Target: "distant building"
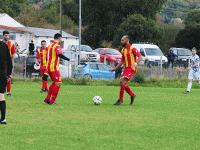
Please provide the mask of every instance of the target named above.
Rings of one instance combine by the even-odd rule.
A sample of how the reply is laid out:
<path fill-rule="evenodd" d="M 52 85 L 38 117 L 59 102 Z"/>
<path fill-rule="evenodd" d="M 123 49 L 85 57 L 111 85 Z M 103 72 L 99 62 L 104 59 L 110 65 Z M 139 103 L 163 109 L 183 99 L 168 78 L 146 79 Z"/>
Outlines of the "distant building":
<path fill-rule="evenodd" d="M 59 30 L 47 29 L 30 27 L 26 27 L 21 24 L 6 14 L 0 14 L 0 40 L 4 39 L 3 38 L 3 32 L 4 30 L 8 30 L 10 33 L 10 41 L 14 42 L 12 43 L 18 42 L 18 43 L 20 47 L 20 51 L 24 49 L 28 49 L 28 46 L 31 40 L 33 40 L 35 47 L 40 46 L 42 40 L 46 40 L 48 45 L 55 39 L 53 38 L 55 33 L 60 33 L 60 31 Z M 68 45 L 78 45 L 79 41 L 79 38 L 75 36 L 69 34 L 63 31 L 62 34 L 63 38 L 62 39 L 63 43 L 61 45 L 62 49 L 65 50 L 67 49 Z"/>

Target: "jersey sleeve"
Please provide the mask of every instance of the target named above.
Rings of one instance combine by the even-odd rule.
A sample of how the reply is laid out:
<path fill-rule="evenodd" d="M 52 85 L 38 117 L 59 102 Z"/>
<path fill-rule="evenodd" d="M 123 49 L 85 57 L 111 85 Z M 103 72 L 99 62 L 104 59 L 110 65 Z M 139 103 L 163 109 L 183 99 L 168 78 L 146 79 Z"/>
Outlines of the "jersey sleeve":
<path fill-rule="evenodd" d="M 39 52 L 40 54 L 40 48 L 37 52 L 36 58 L 39 58 L 40 57 Z"/>
<path fill-rule="evenodd" d="M 58 45 L 55 49 L 57 55 L 62 54 L 63 54 L 62 51 L 61 47 L 59 46 Z"/>
<path fill-rule="evenodd" d="M 11 50 L 11 53 L 12 55 L 16 53 L 15 46 L 13 43 Z"/>
<path fill-rule="evenodd" d="M 198 62 L 199 62 L 199 57 L 196 57 L 195 59 L 195 63 Z"/>
<path fill-rule="evenodd" d="M 133 54 L 137 56 L 138 57 L 142 56 L 141 55 L 141 54 L 136 48 L 132 48 L 132 50 Z"/>

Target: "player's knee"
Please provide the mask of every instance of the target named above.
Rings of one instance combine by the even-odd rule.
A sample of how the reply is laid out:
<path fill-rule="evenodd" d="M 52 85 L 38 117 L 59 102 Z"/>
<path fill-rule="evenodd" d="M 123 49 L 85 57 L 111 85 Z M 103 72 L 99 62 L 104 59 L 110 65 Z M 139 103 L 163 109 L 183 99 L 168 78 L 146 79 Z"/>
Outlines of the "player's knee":
<path fill-rule="evenodd" d="M 61 83 L 55 83 L 55 85 L 61 87 Z"/>
<path fill-rule="evenodd" d="M 45 81 L 47 81 L 48 76 L 46 75 L 45 75 L 41 78 Z"/>
<path fill-rule="evenodd" d="M 0 93 L 0 101 L 1 101 L 5 100 L 4 95 L 3 93 Z"/>
<path fill-rule="evenodd" d="M 120 80 L 120 85 L 124 85 L 125 84 L 124 80 Z"/>

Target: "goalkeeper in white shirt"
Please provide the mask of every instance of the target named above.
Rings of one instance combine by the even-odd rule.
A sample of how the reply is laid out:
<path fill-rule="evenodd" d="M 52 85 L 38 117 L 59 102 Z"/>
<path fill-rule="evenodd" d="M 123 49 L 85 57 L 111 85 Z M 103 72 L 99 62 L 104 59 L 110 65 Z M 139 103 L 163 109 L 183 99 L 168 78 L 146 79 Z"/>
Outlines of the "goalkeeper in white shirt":
<path fill-rule="evenodd" d="M 193 80 L 197 80 L 197 81 L 199 84 L 200 86 L 200 78 L 199 63 L 199 56 L 195 53 L 197 53 L 197 49 L 195 48 L 194 48 L 192 50 L 192 58 L 190 58 L 191 65 L 187 69 L 189 72 L 188 78 L 189 82 L 188 81 L 187 91 L 182 93 L 184 94 L 188 94 L 190 91 L 192 86 L 192 82 Z"/>

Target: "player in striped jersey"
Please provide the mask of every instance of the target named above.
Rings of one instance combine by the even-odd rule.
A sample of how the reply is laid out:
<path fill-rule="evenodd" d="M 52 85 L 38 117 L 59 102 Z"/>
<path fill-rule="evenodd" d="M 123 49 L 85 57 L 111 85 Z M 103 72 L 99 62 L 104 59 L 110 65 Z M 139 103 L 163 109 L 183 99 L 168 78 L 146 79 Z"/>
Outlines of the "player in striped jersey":
<path fill-rule="evenodd" d="M 130 45 L 128 36 L 126 35 L 122 37 L 121 41 L 122 45 L 124 48 L 122 50 L 122 58 L 118 65 L 115 68 L 111 69 L 111 73 L 112 72 L 118 69 L 122 64 L 126 64 L 125 65 L 124 71 L 122 77 L 120 81 L 121 88 L 120 89 L 120 96 L 119 100 L 113 105 L 119 105 L 124 102 L 123 101 L 124 89 L 131 97 L 131 103 L 129 104 L 133 104 L 134 100 L 134 99 L 136 96 L 137 95 L 133 93 L 130 88 L 127 84 L 135 73 L 136 73 L 137 69 L 137 65 L 142 59 L 142 57 L 140 53 L 137 49 Z M 138 56 L 138 60 L 137 58 Z"/>
<path fill-rule="evenodd" d="M 7 45 L 8 46 L 11 58 L 12 59 L 13 59 L 16 52 L 15 49 L 15 45 L 10 41 L 9 40 L 9 33 L 10 35 L 9 31 L 3 31 L 3 43 L 4 41 Z M 7 96 L 11 96 L 12 98 L 11 92 L 10 94 L 11 88 L 11 80 L 8 80 L 7 83 Z M 7 71 L 7 66 L 6 69 Z M 11 76 L 12 78 L 12 73 Z"/>
<path fill-rule="evenodd" d="M 41 93 L 46 92 L 48 92 L 47 83 L 48 73 L 46 69 L 47 59 L 48 48 L 46 46 L 46 41 L 44 40 L 42 41 L 41 42 L 41 47 L 37 52 L 37 54 L 35 60 L 36 65 L 39 66 L 38 58 L 39 59 L 40 57 L 40 70 L 43 82 L 42 89 L 41 88 Z"/>
<path fill-rule="evenodd" d="M 45 98 L 44 102 L 51 105 L 59 105 L 59 104 L 55 102 L 61 85 L 61 78 L 59 70 L 59 66 L 60 58 L 64 59 L 65 60 L 72 61 L 76 61 L 71 59 L 71 60 L 63 55 L 62 50 L 59 44 L 62 40 L 62 35 L 58 33 L 54 35 L 54 40 L 50 45 L 48 48 L 47 63 L 47 70 L 51 79 L 54 82 L 50 85 L 49 90 L 46 99 Z"/>

